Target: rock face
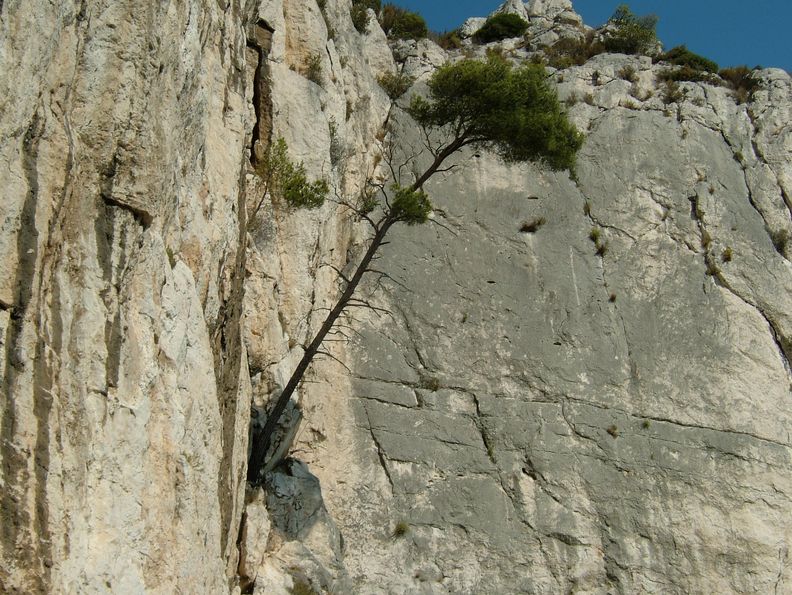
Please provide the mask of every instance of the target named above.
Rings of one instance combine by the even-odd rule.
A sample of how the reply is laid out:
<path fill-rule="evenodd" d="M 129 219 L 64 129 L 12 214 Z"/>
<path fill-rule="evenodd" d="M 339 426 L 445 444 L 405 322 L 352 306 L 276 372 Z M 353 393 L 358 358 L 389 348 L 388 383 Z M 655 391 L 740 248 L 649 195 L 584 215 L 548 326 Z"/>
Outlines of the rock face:
<path fill-rule="evenodd" d="M 792 580 L 787 559 L 792 536 L 789 425 L 792 414 L 788 313 L 792 311 L 792 268 L 789 261 L 791 137 L 787 119 L 792 103 L 792 80 L 781 70 L 764 70 L 751 103 L 738 105 L 726 87 L 682 82 L 680 96 L 671 99 L 657 75 L 667 67 L 637 56 L 599 55 L 585 64 L 555 73 L 561 98 L 568 102 L 572 119 L 587 136 L 574 180 L 535 166 L 508 167 L 485 153 L 459 156 L 460 171 L 426 186 L 436 204 L 435 225 L 396 230 L 381 265 L 395 280 L 376 302 L 393 315 L 368 320 L 353 343 L 349 361 L 354 377 L 350 388 L 312 387 L 305 392 L 305 432 L 294 451 L 322 481 L 325 503 L 345 539 L 344 563 L 355 593 L 599 593 L 784 592 Z M 406 72 L 425 77 L 435 59 L 416 47 L 397 46 Z M 421 146 L 414 124 L 397 109 L 391 119 L 399 147 Z M 636 82 L 621 78 L 632 68 Z"/>
<path fill-rule="evenodd" d="M 589 131 L 578 169 L 579 182 L 532 167 L 506 167 L 486 155 L 463 157 L 464 171 L 429 187 L 439 206 L 436 228 L 403 231 L 388 249 L 386 269 L 397 282 L 382 300 L 396 319 L 372 323 L 359 340 L 352 396 L 357 437 L 337 450 L 358 453 L 341 486 L 325 495 L 347 540 L 346 564 L 362 593 L 386 585 L 395 592 L 722 592 L 773 592 L 791 581 L 786 559 L 790 534 L 790 378 L 785 317 L 790 310 L 791 266 L 772 244 L 752 179 L 762 176 L 768 213 L 786 211 L 776 174 L 752 152 L 740 164 L 720 131 L 697 120 L 687 100 L 675 106 L 683 116 L 656 109 L 599 109 L 582 103 L 571 112 Z M 733 105 L 721 89 L 708 88 L 704 113 L 726 113 L 731 126 L 743 121 L 743 133 L 730 141 L 749 148 L 754 135 L 745 108 Z M 790 78 L 767 71 L 762 86 L 784 85 L 789 99 Z M 388 532 L 400 521 L 410 524 L 409 534 L 392 540 Z M 606 251 L 598 256 L 590 235 L 595 228 Z M 520 231 L 524 222 L 547 221 L 534 233 Z M 753 109 L 763 114 L 761 91 Z M 361 500 L 348 510 L 353 493 Z"/>
<path fill-rule="evenodd" d="M 4 3 L 1 9 L 0 185 L 3 189 L 0 246 L 2 373 L 0 588 L 5 593 L 224 592 L 236 573 L 236 539 L 241 513 L 249 408 L 245 349 L 240 338 L 244 223 L 246 148 L 251 127 L 244 73 L 246 8 L 239 2 L 130 3 L 97 1 Z"/>
<path fill-rule="evenodd" d="M 790 590 L 792 359 L 792 79 L 781 70 L 763 70 L 750 102 L 739 105 L 725 87 L 687 82 L 673 95 L 657 81 L 663 66 L 635 56 L 603 55 L 552 75 L 575 123 L 586 135 L 575 180 L 535 165 L 507 166 L 485 152 L 458 155 L 459 169 L 427 186 L 436 207 L 433 224 L 396 230 L 378 265 L 396 281 L 371 295 L 391 316 L 355 315 L 349 341 L 330 344 L 331 358 L 316 362 L 298 398 L 302 418 L 289 459 L 267 476 L 264 490 L 244 490 L 251 403 L 259 412 L 282 385 L 339 289 L 334 271 L 357 257 L 367 232 L 338 204 L 299 213 L 269 201 L 248 221 L 263 190 L 249 163 L 273 139 L 282 136 L 312 178 L 325 176 L 342 196 L 355 196 L 380 163 L 383 138 L 404 153 L 421 144 L 415 126 L 375 83 L 378 75 L 399 70 L 418 78 L 413 93 L 449 55 L 428 40 L 389 46 L 373 18 L 363 35 L 352 27 L 347 0 L 187 0 L 171 2 L 0 2 L 0 186 L 5 190 L 0 215 L 0 380 L 0 591 L 12 593 L 286 593 L 297 589 L 357 593 L 782 593 Z M 587 32 L 567 1 L 507 2 L 501 10 L 524 12 L 530 23 L 528 49 Z M 531 56 L 513 40 L 503 45 L 517 61 Z"/>

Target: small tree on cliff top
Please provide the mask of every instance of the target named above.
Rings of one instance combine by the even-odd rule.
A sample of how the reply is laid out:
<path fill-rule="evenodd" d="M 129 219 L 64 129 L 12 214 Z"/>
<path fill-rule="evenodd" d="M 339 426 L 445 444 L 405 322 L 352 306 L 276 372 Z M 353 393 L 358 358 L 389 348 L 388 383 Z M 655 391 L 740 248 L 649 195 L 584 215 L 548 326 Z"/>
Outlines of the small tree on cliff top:
<path fill-rule="evenodd" d="M 431 204 L 422 186 L 435 174 L 450 168 L 441 168 L 448 158 L 466 146 L 492 150 L 508 162 L 539 161 L 556 171 L 574 167 L 576 154 L 582 143 L 582 136 L 568 121 L 553 89 L 548 84 L 543 66 L 532 64 L 514 67 L 505 59 L 495 56 L 484 62 L 468 59 L 441 67 L 430 77 L 428 97 L 415 96 L 407 111 L 424 131 L 424 149 L 431 155 L 431 165 L 408 186 L 379 186 L 381 202 L 368 196 L 360 202 L 342 202 L 370 225 L 373 233 L 366 250 L 352 275 L 348 277 L 337 271 L 345 287 L 309 345 L 291 377 L 269 414 L 264 429 L 254 435 L 247 479 L 256 485 L 260 480 L 265 458 L 280 417 L 314 357 L 322 352 L 321 345 L 342 313 L 350 307 L 371 305 L 353 295 L 365 273 L 376 272 L 371 264 L 391 228 L 397 223 L 418 224 L 425 222 L 431 212 Z M 435 143 L 430 141 L 432 131 L 438 131 L 444 140 Z M 397 177 L 391 163 L 391 172 Z"/>

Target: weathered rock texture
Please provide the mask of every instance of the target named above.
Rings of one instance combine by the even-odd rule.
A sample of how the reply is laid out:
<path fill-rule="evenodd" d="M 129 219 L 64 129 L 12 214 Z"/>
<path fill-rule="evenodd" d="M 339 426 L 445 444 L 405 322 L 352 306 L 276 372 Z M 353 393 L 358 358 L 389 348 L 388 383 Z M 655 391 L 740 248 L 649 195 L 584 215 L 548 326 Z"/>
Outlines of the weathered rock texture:
<path fill-rule="evenodd" d="M 0 590 L 10 593 L 223 592 L 236 575 L 236 543 L 244 486 L 249 400 L 245 353 L 239 330 L 242 305 L 245 153 L 251 126 L 244 72 L 246 10 L 238 1 L 126 2 L 122 1 L 4 2 L 1 13 L 0 186 L 3 190 L 0 244 L 2 368 Z"/>
<path fill-rule="evenodd" d="M 437 206 L 436 225 L 397 230 L 381 264 L 397 281 L 378 297 L 394 316 L 370 319 L 354 342 L 352 390 L 311 386 L 305 395 L 303 433 L 295 452 L 321 479 L 325 502 L 345 539 L 344 563 L 355 593 L 779 593 L 790 589 L 789 546 L 792 539 L 789 427 L 792 415 L 789 314 L 792 310 L 792 268 L 789 263 L 792 80 L 781 70 L 765 70 L 751 103 L 738 105 L 726 87 L 683 82 L 681 99 L 667 103 L 657 75 L 664 67 L 647 58 L 602 55 L 555 75 L 561 96 L 570 103 L 570 116 L 587 135 L 575 181 L 534 166 L 508 167 L 485 153 L 460 155 L 458 171 L 427 186 Z M 397 47 L 406 72 L 423 76 L 439 61 L 422 43 Z M 395 109 L 393 137 L 405 152 L 421 144 L 410 118 Z M 637 71 L 635 84 L 619 77 L 625 65 Z"/>
<path fill-rule="evenodd" d="M 373 296 L 393 317 L 355 314 L 349 342 L 328 347 L 349 369 L 328 358 L 316 363 L 299 397 L 302 418 L 290 459 L 268 476 L 264 491 L 244 489 L 251 401 L 259 412 L 285 382 L 338 288 L 334 273 L 359 253 L 366 231 L 333 203 L 306 214 L 269 201 L 253 221 L 245 215 L 263 191 L 250 166 L 251 156 L 281 135 L 312 177 L 325 176 L 341 195 L 353 196 L 379 163 L 383 137 L 405 153 L 421 141 L 408 117 L 378 88 L 376 76 L 398 69 L 423 79 L 449 56 L 429 40 L 390 47 L 374 19 L 362 36 L 351 25 L 348 0 L 308 0 L 133 2 L 0 2 L 0 226 L 0 379 L 0 591 L 14 593 L 222 593 L 286 593 L 296 587 L 347 593 L 785 593 L 792 587 L 788 550 L 792 536 L 791 494 L 792 350 L 792 80 L 781 70 L 766 70 L 750 103 L 738 105 L 725 87 L 683 82 L 683 97 L 667 104 L 650 59 L 605 54 L 553 75 L 576 123 L 587 135 L 575 181 L 537 166 L 506 166 L 486 153 L 459 155 L 460 169 L 429 184 L 437 224 L 395 230 L 379 264 L 398 282 Z M 581 36 L 587 31 L 565 0 L 505 4 L 531 21 L 529 44 L 502 43 L 517 60 L 563 36 Z M 636 82 L 622 80 L 625 65 L 635 69 Z"/>

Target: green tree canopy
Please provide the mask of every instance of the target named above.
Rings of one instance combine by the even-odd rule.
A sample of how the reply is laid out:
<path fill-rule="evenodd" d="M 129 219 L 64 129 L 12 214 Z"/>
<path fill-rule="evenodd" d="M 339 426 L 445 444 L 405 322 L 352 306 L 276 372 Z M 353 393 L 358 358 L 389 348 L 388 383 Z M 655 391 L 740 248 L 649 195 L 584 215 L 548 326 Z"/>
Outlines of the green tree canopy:
<path fill-rule="evenodd" d="M 545 70 L 541 65 L 531 64 L 515 67 L 501 57 L 492 56 L 486 62 L 469 59 L 445 65 L 437 70 L 429 81 L 429 98 L 414 96 L 408 111 L 418 123 L 425 127 L 447 127 L 454 137 L 452 152 L 465 145 L 475 145 L 495 151 L 506 161 L 542 161 L 555 170 L 573 168 L 576 154 L 582 143 L 583 137 L 568 120 L 559 103 L 556 92 L 547 83 Z"/>

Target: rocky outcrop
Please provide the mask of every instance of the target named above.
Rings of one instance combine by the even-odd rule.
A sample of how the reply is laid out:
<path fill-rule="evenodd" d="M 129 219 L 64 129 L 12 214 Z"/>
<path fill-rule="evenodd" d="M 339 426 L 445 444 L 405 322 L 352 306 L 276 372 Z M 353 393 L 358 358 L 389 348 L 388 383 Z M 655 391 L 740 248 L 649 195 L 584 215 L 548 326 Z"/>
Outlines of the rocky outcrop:
<path fill-rule="evenodd" d="M 582 18 L 574 10 L 569 0 L 534 0 L 525 3 L 520 0 L 507 0 L 492 14 L 514 14 L 523 19 L 528 25 L 524 39 L 535 47 L 543 47 L 551 45 L 561 38 L 581 38 L 586 31 L 592 30 L 583 24 Z M 471 17 L 465 21 L 459 30 L 462 37 L 467 38 L 472 36 L 483 26 L 487 19 L 483 17 Z M 503 43 L 498 43 L 498 47 L 504 47 Z"/>
<path fill-rule="evenodd" d="M 361 593 L 386 585 L 396 592 L 633 592 L 771 592 L 788 584 L 790 484 L 790 373 L 782 329 L 789 302 L 790 263 L 774 248 L 761 212 L 751 204 L 750 170 L 770 167 L 751 154 L 742 165 L 722 135 L 686 114 L 697 106 L 682 100 L 668 116 L 659 109 L 599 109 L 580 103 L 571 112 L 589 131 L 578 169 L 579 183 L 534 167 L 510 168 L 485 155 L 463 157 L 464 170 L 430 188 L 439 208 L 434 229 L 408 230 L 389 247 L 386 270 L 398 281 L 379 303 L 392 311 L 394 320 L 372 321 L 358 345 L 352 397 L 357 435 L 338 450 L 359 453 L 342 486 L 325 491 L 329 507 L 338 498 L 342 533 L 353 531 L 345 559 Z M 730 104 L 729 122 L 748 121 L 747 108 L 735 106 L 721 89 L 707 88 L 709 113 Z M 779 185 L 764 195 L 777 211 L 786 208 Z M 392 540 L 392 526 L 409 522 L 410 533 Z M 764 86 L 779 85 L 778 73 L 766 72 Z M 545 221 L 535 232 L 521 231 L 524 222 Z M 599 229 L 601 254 L 589 234 Z M 749 127 L 739 142 L 751 147 Z M 353 493 L 363 501 L 347 511 Z"/>

